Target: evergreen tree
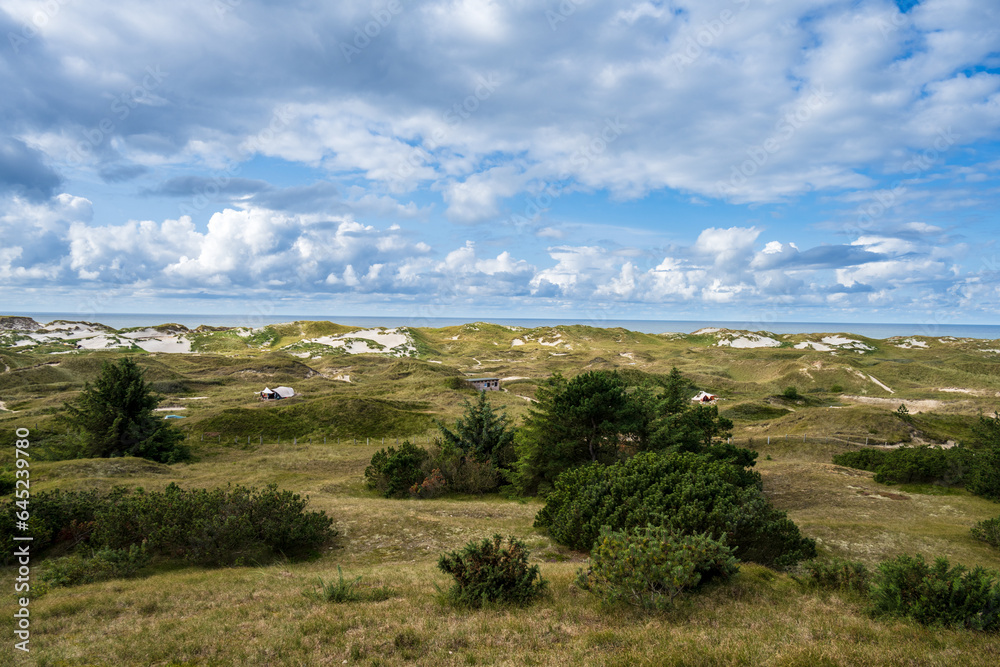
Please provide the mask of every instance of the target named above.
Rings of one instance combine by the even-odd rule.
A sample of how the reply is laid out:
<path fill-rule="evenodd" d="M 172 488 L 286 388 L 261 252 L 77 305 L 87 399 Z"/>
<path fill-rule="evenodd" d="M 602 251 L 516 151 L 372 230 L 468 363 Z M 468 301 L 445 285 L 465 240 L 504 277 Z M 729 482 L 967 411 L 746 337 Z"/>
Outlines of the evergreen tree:
<path fill-rule="evenodd" d="M 83 390 L 74 403 L 65 405 L 68 414 L 63 418 L 80 431 L 81 444 L 78 455 L 84 458 L 131 456 L 141 457 L 165 463 L 171 463 L 189 458 L 191 452 L 181 443 L 184 438 L 182 433 L 154 415 L 153 411 L 160 401 L 144 378 L 144 372 L 132 358 L 123 358 L 116 364 L 105 362 L 94 384 L 86 383 Z"/>
<path fill-rule="evenodd" d="M 506 413 L 495 412 L 485 392 L 480 392 L 477 400 L 474 404 L 466 400 L 464 416 L 456 421 L 454 432 L 442 423 L 438 423 L 444 446 L 457 449 L 465 456 L 471 456 L 482 462 L 490 461 L 499 466 L 508 461 L 513 444 L 515 432 Z"/>
<path fill-rule="evenodd" d="M 622 456 L 627 448 L 643 449 L 649 423 L 650 397 L 647 390 L 630 391 L 624 379 L 617 372 L 591 371 L 580 375 L 568 381 L 557 373 L 540 386 L 536 394 L 537 405 L 531 408 L 517 443 L 518 463 L 514 482 L 521 492 L 530 494 L 547 491 L 561 472 L 582 464 L 592 462 L 610 464 Z"/>

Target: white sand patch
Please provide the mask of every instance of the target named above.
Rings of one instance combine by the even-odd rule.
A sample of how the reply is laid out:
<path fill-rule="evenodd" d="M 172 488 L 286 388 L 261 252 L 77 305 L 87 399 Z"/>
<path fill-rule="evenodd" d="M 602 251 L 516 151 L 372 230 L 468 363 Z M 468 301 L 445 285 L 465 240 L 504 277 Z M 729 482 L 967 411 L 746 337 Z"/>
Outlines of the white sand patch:
<path fill-rule="evenodd" d="M 895 394 L 894 390 L 893 390 L 873 376 L 871 375 L 866 376 L 874 383 L 883 389 L 891 394 Z"/>
<path fill-rule="evenodd" d="M 1000 349 L 981 349 L 980 352 L 999 354 L 1000 354 Z"/>
<path fill-rule="evenodd" d="M 450 340 L 455 341 L 459 340 L 459 335 L 455 335 L 455 336 L 448 338 L 444 339 L 446 340 Z"/>
<path fill-rule="evenodd" d="M 821 339 L 822 342 L 828 345 L 839 347 L 844 347 L 857 350 L 872 351 L 874 348 L 860 341 L 839 336 L 826 336 Z"/>
<path fill-rule="evenodd" d="M 501 383 L 502 382 L 513 381 L 515 380 L 530 379 L 530 378 L 523 376 L 510 376 L 512 377 L 500 378 Z"/>
<path fill-rule="evenodd" d="M 561 340 L 561 334 L 557 334 L 555 338 L 554 338 L 552 342 L 546 342 L 544 338 L 539 338 L 538 343 L 544 346 L 556 346 L 565 342 Z"/>
<path fill-rule="evenodd" d="M 156 353 L 191 353 L 191 344 L 190 340 L 182 336 L 168 336 L 154 338 L 135 340 L 134 344 L 147 352 Z"/>
<path fill-rule="evenodd" d="M 623 352 L 625 353 L 620 353 L 619 356 L 627 358 L 631 360 L 634 360 L 634 354 L 630 352 Z"/>
<path fill-rule="evenodd" d="M 853 402 L 874 405 L 880 405 L 892 409 L 896 409 L 901 404 L 906 405 L 908 411 L 913 412 L 923 412 L 938 409 L 944 404 L 942 401 L 933 399 L 906 399 L 894 398 L 896 399 L 863 396 L 845 395 L 841 395 L 840 398 Z"/>
<path fill-rule="evenodd" d="M 172 407 L 165 407 L 155 408 L 154 411 L 164 412 L 173 411 L 178 411 L 187 410 L 187 407 L 179 406 Z"/>
<path fill-rule="evenodd" d="M 116 336 L 113 337 L 105 335 L 96 335 L 92 337 L 79 340 L 77 344 L 81 349 L 93 350 L 112 349 L 132 346 L 132 341 L 123 342 Z"/>
<path fill-rule="evenodd" d="M 982 395 L 986 392 L 965 388 L 949 387 L 944 387 L 942 388 L 937 388 L 936 391 L 950 393 L 960 393 L 974 395 Z"/>
<path fill-rule="evenodd" d="M 351 383 L 350 375 L 346 374 L 339 374 L 331 377 L 330 379 L 337 381 L 348 382 L 346 383 Z"/>
<path fill-rule="evenodd" d="M 919 348 L 928 349 L 928 344 L 924 341 L 919 340 L 912 338 L 906 339 L 895 345 L 896 347 L 904 349 L 910 349 Z"/>
<path fill-rule="evenodd" d="M 719 328 L 715 328 L 710 327 L 706 328 L 703 328 L 696 331 L 690 335 L 701 335 L 712 334 L 723 330 Z"/>
<path fill-rule="evenodd" d="M 515 338 L 512 342 L 511 345 L 512 347 L 517 346 L 521 346 L 525 344 L 525 341 L 519 338 Z"/>
<path fill-rule="evenodd" d="M 191 397 L 179 398 L 176 400 L 206 400 L 210 397 L 204 396 L 200 396 L 198 397 Z"/>
<path fill-rule="evenodd" d="M 530 397 L 525 396 L 521 395 L 516 395 L 519 397 L 529 402 L 538 402 L 537 400 Z"/>
<path fill-rule="evenodd" d="M 6 407 L 6 405 L 4 401 L 0 401 L 0 411 L 9 411 Z"/>
<path fill-rule="evenodd" d="M 443 361 L 435 360 L 427 360 L 427 363 L 442 364 L 443 364 Z"/>
<path fill-rule="evenodd" d="M 299 358 L 303 358 L 303 359 L 307 358 L 312 354 L 309 352 L 304 352 L 298 353 L 292 352 L 291 355 Z"/>
<path fill-rule="evenodd" d="M 831 351 L 833 348 L 825 344 L 817 342 L 807 341 L 796 344 L 793 348 L 797 349 L 811 349 L 816 351 L 827 352 Z"/>
<path fill-rule="evenodd" d="M 550 356 L 568 356 L 568 353 L 558 353 L 550 352 Z"/>
<path fill-rule="evenodd" d="M 387 354 L 391 356 L 408 356 L 417 352 L 411 337 L 407 334 L 396 329 L 378 329 L 361 330 L 333 336 L 326 336 L 299 341 L 304 344 L 313 343 L 333 348 L 340 348 L 350 354 L 376 353 Z M 369 345 L 367 341 L 371 341 L 374 345 Z"/>
<path fill-rule="evenodd" d="M 747 335 L 732 339 L 725 339 L 717 341 L 717 346 L 727 346 L 740 349 L 777 347 L 781 345 L 780 342 L 772 338 L 755 334 L 747 334 Z"/>

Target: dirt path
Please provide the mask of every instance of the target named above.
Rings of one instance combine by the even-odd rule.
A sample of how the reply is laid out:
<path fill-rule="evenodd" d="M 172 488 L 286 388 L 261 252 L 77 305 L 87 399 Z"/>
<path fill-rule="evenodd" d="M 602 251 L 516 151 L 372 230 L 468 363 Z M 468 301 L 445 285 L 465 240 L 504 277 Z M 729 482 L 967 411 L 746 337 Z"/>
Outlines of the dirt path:
<path fill-rule="evenodd" d="M 901 403 L 906 405 L 907 409 L 912 412 L 921 412 L 934 410 L 943 406 L 945 402 L 934 399 L 895 399 L 863 396 L 843 395 L 839 398 L 849 401 L 860 403 L 898 407 Z"/>

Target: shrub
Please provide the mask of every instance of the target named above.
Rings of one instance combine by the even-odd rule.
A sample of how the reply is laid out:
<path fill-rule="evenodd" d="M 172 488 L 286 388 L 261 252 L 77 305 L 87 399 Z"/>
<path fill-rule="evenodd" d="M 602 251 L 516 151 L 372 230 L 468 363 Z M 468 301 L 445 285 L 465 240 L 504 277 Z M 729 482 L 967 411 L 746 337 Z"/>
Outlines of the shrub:
<path fill-rule="evenodd" d="M 337 533 L 331 528 L 332 520 L 322 512 L 303 512 L 308 501 L 289 491 L 279 491 L 274 483 L 261 490 L 239 486 L 214 489 L 184 490 L 172 483 L 162 492 L 128 491 L 120 487 L 113 490 L 95 516 L 94 543 L 112 548 L 123 548 L 146 540 L 153 552 L 170 557 L 179 557 L 203 565 L 225 565 L 249 560 L 262 560 L 281 554 L 292 556 L 309 554 Z"/>
<path fill-rule="evenodd" d="M 557 479 L 555 489 L 536 518 L 535 526 L 547 530 L 556 541 L 577 550 L 590 550 L 603 526 L 621 530 L 648 525 L 661 526 L 688 535 L 704 533 L 733 547 L 738 559 L 782 568 L 816 555 L 814 541 L 801 535 L 797 527 L 784 513 L 773 508 L 761 492 L 761 480 L 757 473 L 727 462 L 692 453 L 644 453 L 611 466 L 592 465 L 568 471 Z"/>
<path fill-rule="evenodd" d="M 966 480 L 966 488 L 973 493 L 994 500 L 1000 500 L 1000 445 L 990 448 L 973 452 L 971 465 Z"/>
<path fill-rule="evenodd" d="M 921 483 L 938 482 L 951 485 L 966 482 L 970 469 L 974 467 L 979 454 L 960 447 L 945 449 L 924 445 L 916 447 L 902 447 L 891 451 L 879 450 L 863 450 L 835 455 L 832 461 L 836 464 L 875 472 L 875 481 L 881 483 Z M 984 488 L 989 484 L 983 483 Z"/>
<path fill-rule="evenodd" d="M 420 484 L 414 484 L 409 490 L 410 497 L 421 498 L 431 498 L 436 497 L 442 494 L 446 491 L 448 485 L 446 480 L 439 469 L 434 469 Z"/>
<path fill-rule="evenodd" d="M 840 454 L 834 455 L 832 460 L 834 464 L 852 468 L 874 472 L 882 465 L 884 464 L 890 452 L 886 450 L 867 449 L 850 452 L 845 452 Z"/>
<path fill-rule="evenodd" d="M 73 586 L 115 579 L 135 577 L 141 569 L 149 564 L 151 557 L 145 544 L 137 545 L 132 544 L 128 549 L 100 549 L 87 556 L 75 554 L 48 560 L 43 567 L 39 578 L 52 587 Z"/>
<path fill-rule="evenodd" d="M 15 473 L 11 471 L 0 472 L 0 495 L 9 495 L 14 493 L 16 485 L 16 480 Z"/>
<path fill-rule="evenodd" d="M 960 565 L 950 569 L 948 559 L 938 558 L 933 565 L 927 564 L 921 556 L 911 557 L 905 555 L 881 563 L 873 579 L 871 594 L 871 609 L 874 614 L 907 617 L 926 625 L 941 625 L 988 631 L 1000 629 L 1000 584 L 996 581 L 997 574 L 979 567 L 970 571 Z"/>
<path fill-rule="evenodd" d="M 985 542 L 996 547 L 1000 547 L 1000 515 L 998 517 L 981 521 L 971 528 L 971 533 L 974 538 Z"/>
<path fill-rule="evenodd" d="M 279 554 L 291 556 L 307 555 L 336 534 L 331 519 L 322 512 L 304 512 L 308 500 L 272 485 L 260 490 L 240 486 L 206 490 L 184 490 L 172 483 L 162 492 L 131 491 L 119 486 L 104 496 L 95 491 L 73 492 L 56 491 L 39 493 L 31 499 L 30 534 L 33 538 L 32 553 L 41 556 L 55 545 L 71 548 L 84 546 L 117 551 L 144 544 L 151 555 L 182 558 L 199 564 L 218 565 L 237 562 L 242 558 L 264 559 Z M 9 540 L 15 534 L 13 501 L 0 502 L 0 539 Z"/>
<path fill-rule="evenodd" d="M 537 565 L 528 566 L 529 553 L 523 543 L 509 536 L 507 546 L 502 546 L 503 538 L 498 533 L 490 539 L 469 543 L 460 551 L 442 555 L 438 563 L 438 568 L 454 577 L 455 583 L 445 596 L 453 603 L 464 606 L 477 607 L 490 603 L 501 604 L 527 605 L 546 593 L 548 584 L 541 576 Z"/>
<path fill-rule="evenodd" d="M 426 476 L 422 470 L 422 464 L 430 457 L 427 451 L 411 443 L 407 439 L 398 449 L 391 447 L 377 451 L 373 456 L 364 474 L 368 488 L 376 490 L 386 498 L 397 497 L 405 497 L 412 486 L 421 483 Z"/>
<path fill-rule="evenodd" d="M 714 540 L 705 535 L 683 535 L 661 527 L 649 526 L 626 531 L 613 531 L 606 527 L 602 529 L 592 551 L 587 573 L 580 570 L 577 580 L 578 585 L 598 596 L 604 604 L 624 603 L 646 609 L 665 610 L 672 607 L 677 596 L 692 590 L 714 578 L 727 578 L 739 570 L 731 549 L 722 542 Z"/>
<path fill-rule="evenodd" d="M 33 554 L 42 555 L 49 549 L 64 539 L 72 539 L 75 544 L 86 539 L 73 539 L 75 535 L 66 530 L 74 526 L 83 526 L 94 520 L 95 513 L 100 504 L 101 499 L 97 491 L 65 492 L 57 489 L 53 491 L 45 491 L 31 495 L 29 507 L 30 515 L 28 532 L 15 531 L 15 513 L 23 510 L 16 505 L 14 496 L 0 502 L 0 540 L 9 545 L 15 534 L 33 537 L 31 549 Z M 0 562 L 6 564 L 10 562 L 12 557 L 8 549 L 0 553 Z"/>
<path fill-rule="evenodd" d="M 501 472 L 490 459 L 481 460 L 473 456 L 467 456 L 454 447 L 445 444 L 438 448 L 432 450 L 429 458 L 423 463 L 423 469 L 430 477 L 435 469 L 440 471 L 448 485 L 448 490 L 460 493 L 480 494 L 498 491 L 502 476 Z"/>
<path fill-rule="evenodd" d="M 864 563 L 836 558 L 827 561 L 811 560 L 799 564 L 796 580 L 810 587 L 832 590 L 850 591 L 867 595 L 870 589 L 871 573 Z"/>
<path fill-rule="evenodd" d="M 793 386 L 785 388 L 782 394 L 783 397 L 790 400 L 795 400 L 799 398 L 798 390 Z"/>
<path fill-rule="evenodd" d="M 843 385 L 835 384 L 830 387 L 830 392 L 835 393 L 840 393 L 844 391 L 844 390 L 842 386 Z"/>

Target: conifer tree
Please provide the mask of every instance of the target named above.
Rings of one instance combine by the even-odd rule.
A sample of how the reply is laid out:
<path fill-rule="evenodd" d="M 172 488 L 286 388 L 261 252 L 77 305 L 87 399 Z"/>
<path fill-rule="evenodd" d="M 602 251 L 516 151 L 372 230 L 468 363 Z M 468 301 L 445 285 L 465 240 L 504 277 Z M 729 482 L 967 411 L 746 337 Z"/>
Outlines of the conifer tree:
<path fill-rule="evenodd" d="M 66 404 L 67 415 L 63 418 L 80 431 L 80 445 L 78 456 L 85 458 L 102 458 L 122 456 L 135 456 L 170 464 L 190 457 L 189 449 L 182 444 L 183 434 L 154 415 L 153 411 L 160 399 L 153 393 L 149 384 L 144 379 L 144 372 L 132 358 L 124 358 L 115 364 L 105 362 L 94 384 L 87 383 L 75 402 Z"/>

